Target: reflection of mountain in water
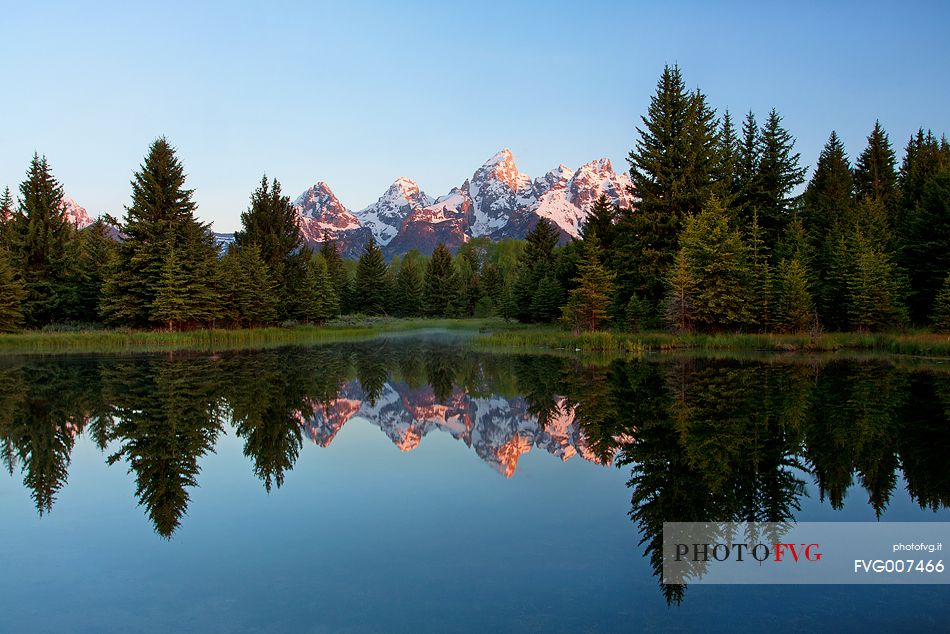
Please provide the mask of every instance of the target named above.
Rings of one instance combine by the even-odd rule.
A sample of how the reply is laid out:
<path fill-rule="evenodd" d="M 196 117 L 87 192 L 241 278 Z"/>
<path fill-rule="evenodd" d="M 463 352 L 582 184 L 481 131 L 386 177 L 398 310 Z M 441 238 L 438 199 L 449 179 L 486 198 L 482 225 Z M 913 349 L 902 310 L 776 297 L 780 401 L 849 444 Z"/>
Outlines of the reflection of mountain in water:
<path fill-rule="evenodd" d="M 591 462 L 609 464 L 613 457 L 597 457 L 590 449 L 573 407 L 562 396 L 557 399 L 557 411 L 542 428 L 537 418 L 529 412 L 529 404 L 524 397 L 506 398 L 497 396 L 475 397 L 456 387 L 448 397 L 440 402 L 430 386 L 412 389 L 403 381 L 387 381 L 375 401 L 368 400 L 359 380 L 344 383 L 337 398 L 325 403 L 311 403 L 313 415 L 309 418 L 300 417 L 307 436 L 320 446 L 327 447 L 347 421 L 354 417 L 364 418 L 380 428 L 402 452 L 414 450 L 426 435 L 435 430 L 444 432 L 472 447 L 479 457 L 508 478 L 514 474 L 519 458 L 536 446 L 565 461 L 577 454 Z"/>

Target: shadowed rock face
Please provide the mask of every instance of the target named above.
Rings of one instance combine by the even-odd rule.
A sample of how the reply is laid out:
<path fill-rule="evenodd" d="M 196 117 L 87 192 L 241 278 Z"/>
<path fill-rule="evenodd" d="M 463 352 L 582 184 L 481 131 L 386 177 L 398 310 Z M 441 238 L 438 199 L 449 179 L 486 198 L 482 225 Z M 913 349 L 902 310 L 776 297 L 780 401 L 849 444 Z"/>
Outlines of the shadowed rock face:
<path fill-rule="evenodd" d="M 403 254 L 414 248 L 429 255 L 441 241 L 453 251 L 472 238 L 486 236 L 496 239 L 522 238 L 543 218 L 550 221 L 560 230 L 563 242 L 578 236 L 590 209 L 602 193 L 619 206 L 629 207 L 632 203 L 631 183 L 627 173 L 616 174 L 609 159 L 599 159 L 586 164 L 574 171 L 563 165 L 534 180 L 518 170 L 512 152 L 505 148 L 487 161 L 458 187 L 434 200 L 424 193 L 415 181 L 405 177 L 398 178 L 376 202 L 355 213 L 345 207 L 325 182 L 319 182 L 299 196 L 295 203 L 302 235 L 310 246 L 318 245 L 327 233 L 337 240 L 345 257 L 357 257 L 372 234 L 388 257 Z"/>

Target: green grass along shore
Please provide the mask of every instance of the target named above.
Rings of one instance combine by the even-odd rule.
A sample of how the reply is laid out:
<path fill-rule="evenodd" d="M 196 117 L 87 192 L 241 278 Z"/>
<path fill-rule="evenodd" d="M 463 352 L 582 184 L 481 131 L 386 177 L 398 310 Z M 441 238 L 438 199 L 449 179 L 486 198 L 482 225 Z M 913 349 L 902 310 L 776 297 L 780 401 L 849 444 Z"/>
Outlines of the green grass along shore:
<path fill-rule="evenodd" d="M 556 326 L 528 326 L 495 319 L 403 319 L 379 317 L 346 317 L 321 326 L 301 326 L 246 329 L 215 329 L 180 332 L 117 330 L 32 331 L 0 335 L 0 353 L 46 353 L 193 350 L 205 351 L 310 344 L 367 339 L 382 335 L 427 330 L 447 330 L 471 332 L 478 347 L 523 352 L 553 350 L 621 354 L 661 351 L 694 350 L 708 351 L 815 352 L 854 351 L 935 357 L 950 357 L 950 336 L 928 332 L 886 333 L 824 333 L 813 338 L 807 335 L 757 334 L 702 334 L 676 335 L 664 332 L 625 333 L 599 332 L 574 335 Z"/>

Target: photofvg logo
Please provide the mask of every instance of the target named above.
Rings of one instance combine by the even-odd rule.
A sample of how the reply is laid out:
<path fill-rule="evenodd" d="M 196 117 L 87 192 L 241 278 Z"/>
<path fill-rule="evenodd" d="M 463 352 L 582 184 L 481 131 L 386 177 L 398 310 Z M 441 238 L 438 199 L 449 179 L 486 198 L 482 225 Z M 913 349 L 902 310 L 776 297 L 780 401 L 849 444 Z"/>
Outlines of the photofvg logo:
<path fill-rule="evenodd" d="M 665 523 L 663 535 L 663 582 L 671 584 L 709 583 L 726 584 L 785 584 L 900 583 L 923 584 L 950 582 L 942 557 L 943 542 L 950 540 L 950 523 L 821 523 L 817 522 L 761 523 L 710 522 L 706 523 Z"/>

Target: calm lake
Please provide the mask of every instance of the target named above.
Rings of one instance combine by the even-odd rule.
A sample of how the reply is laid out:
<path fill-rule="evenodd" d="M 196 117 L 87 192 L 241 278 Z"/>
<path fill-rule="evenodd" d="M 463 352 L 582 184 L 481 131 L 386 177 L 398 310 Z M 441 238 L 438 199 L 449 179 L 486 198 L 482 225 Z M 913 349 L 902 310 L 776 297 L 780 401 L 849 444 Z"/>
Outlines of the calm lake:
<path fill-rule="evenodd" d="M 571 356 L 500 354 L 474 350 L 465 339 L 445 335 L 243 352 L 0 357 L 0 519 L 0 632 L 412 631 L 873 630 L 944 630 L 950 622 L 950 586 L 662 586 L 653 564 L 664 521 L 950 521 L 950 366 L 900 361 L 772 356 L 747 360 L 660 356 L 586 362 Z"/>

